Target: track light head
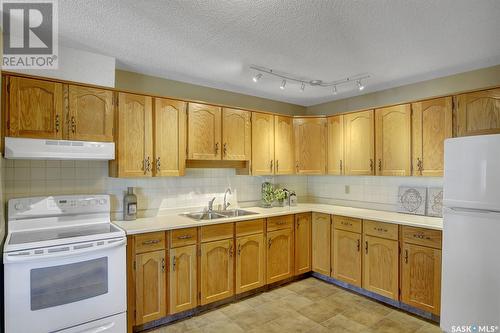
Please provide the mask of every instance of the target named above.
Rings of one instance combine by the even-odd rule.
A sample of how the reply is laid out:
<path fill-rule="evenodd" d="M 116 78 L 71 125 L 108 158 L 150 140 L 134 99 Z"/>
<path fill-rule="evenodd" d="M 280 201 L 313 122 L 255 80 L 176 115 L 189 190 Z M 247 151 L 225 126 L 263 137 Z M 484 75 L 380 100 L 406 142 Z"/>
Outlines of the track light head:
<path fill-rule="evenodd" d="M 303 92 L 304 92 L 305 88 L 305 84 L 303 81 L 301 84 L 300 91 Z"/>
<path fill-rule="evenodd" d="M 283 90 L 285 89 L 286 84 L 286 80 L 282 80 L 282 82 L 280 86 L 280 89 Z"/>
<path fill-rule="evenodd" d="M 360 91 L 364 90 L 365 86 L 361 83 L 361 80 L 357 80 L 356 83 L 359 90 Z"/>
<path fill-rule="evenodd" d="M 337 95 L 338 91 L 337 93 L 337 87 L 335 84 L 332 89 L 332 91 L 333 95 Z"/>
<path fill-rule="evenodd" d="M 255 75 L 252 80 L 253 80 L 253 82 L 257 83 L 263 76 L 261 73 L 259 73 Z"/>

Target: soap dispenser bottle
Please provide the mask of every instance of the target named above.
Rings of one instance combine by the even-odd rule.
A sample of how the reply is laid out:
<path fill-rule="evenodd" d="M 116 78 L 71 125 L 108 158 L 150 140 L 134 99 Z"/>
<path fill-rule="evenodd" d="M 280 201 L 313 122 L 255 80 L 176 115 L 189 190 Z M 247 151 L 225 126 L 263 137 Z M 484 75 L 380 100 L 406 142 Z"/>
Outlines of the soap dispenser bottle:
<path fill-rule="evenodd" d="M 134 188 L 132 187 L 128 187 L 128 189 L 127 193 L 124 197 L 124 201 L 123 205 L 124 211 L 124 220 L 130 221 L 131 220 L 135 220 L 137 216 L 137 197 L 134 193 Z"/>

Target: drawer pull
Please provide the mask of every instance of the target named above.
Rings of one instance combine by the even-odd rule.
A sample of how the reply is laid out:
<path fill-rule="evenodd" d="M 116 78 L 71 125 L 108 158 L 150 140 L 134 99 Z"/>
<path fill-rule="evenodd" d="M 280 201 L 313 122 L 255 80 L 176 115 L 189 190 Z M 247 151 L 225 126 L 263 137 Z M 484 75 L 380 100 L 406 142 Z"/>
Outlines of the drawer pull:
<path fill-rule="evenodd" d="M 365 241 L 365 253 L 368 254 L 368 241 Z"/>
<path fill-rule="evenodd" d="M 413 234 L 413 236 L 414 238 L 424 240 L 424 239 L 427 240 L 431 240 L 431 238 L 422 233 L 418 233 L 420 234 Z"/>
<path fill-rule="evenodd" d="M 380 232 L 388 232 L 388 230 L 384 228 L 378 227 L 380 228 L 374 227 L 374 230 Z"/>
<path fill-rule="evenodd" d="M 341 224 L 347 226 L 352 226 L 352 223 L 343 221 L 342 220 Z"/>
<path fill-rule="evenodd" d="M 176 258 L 177 257 L 173 256 L 172 261 L 172 271 L 175 271 L 176 263 Z"/>
<path fill-rule="evenodd" d="M 229 244 L 229 257 L 231 258 L 233 255 L 233 245 L 231 241 Z"/>
<path fill-rule="evenodd" d="M 360 244 L 361 246 L 360 241 L 358 238 L 357 243 L 357 249 L 358 253 L 360 250 Z"/>
<path fill-rule="evenodd" d="M 238 244 L 238 248 L 237 253 L 239 257 L 241 254 L 241 244 Z"/>
<path fill-rule="evenodd" d="M 165 272 L 165 258 L 162 258 L 161 263 L 162 268 L 162 272 Z"/>
<path fill-rule="evenodd" d="M 405 250 L 405 263 L 408 263 L 408 250 Z"/>
<path fill-rule="evenodd" d="M 190 239 L 194 236 L 190 235 L 186 234 L 187 235 L 182 235 L 177 237 L 177 239 L 182 240 Z"/>
<path fill-rule="evenodd" d="M 142 242 L 142 245 L 149 245 L 161 243 L 159 242 L 162 240 L 156 239 L 152 240 L 149 240 Z"/>
<path fill-rule="evenodd" d="M 268 248 L 270 248 L 272 243 L 272 238 L 269 238 L 268 243 Z"/>

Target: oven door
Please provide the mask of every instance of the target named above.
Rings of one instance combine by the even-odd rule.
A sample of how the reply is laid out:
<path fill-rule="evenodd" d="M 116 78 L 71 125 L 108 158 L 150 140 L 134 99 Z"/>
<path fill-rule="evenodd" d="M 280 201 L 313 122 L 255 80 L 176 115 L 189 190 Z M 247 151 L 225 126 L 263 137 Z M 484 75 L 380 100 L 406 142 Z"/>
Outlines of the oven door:
<path fill-rule="evenodd" d="M 5 323 L 6 333 L 17 332 L 45 333 L 60 330 L 124 312 L 126 311 L 126 238 L 120 238 L 70 245 L 64 245 L 46 249 L 37 249 L 12 253 L 4 253 Z"/>

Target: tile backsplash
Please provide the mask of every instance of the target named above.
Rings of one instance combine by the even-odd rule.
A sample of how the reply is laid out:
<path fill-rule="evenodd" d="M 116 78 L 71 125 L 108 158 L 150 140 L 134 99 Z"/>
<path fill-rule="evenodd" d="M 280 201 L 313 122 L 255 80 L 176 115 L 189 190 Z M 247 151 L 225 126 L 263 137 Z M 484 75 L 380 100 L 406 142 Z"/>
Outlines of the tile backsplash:
<path fill-rule="evenodd" d="M 234 169 L 187 169 L 185 177 L 176 177 L 120 179 L 108 177 L 108 163 L 99 161 L 66 161 L 8 160 L 2 159 L 1 163 L 4 176 L 4 200 L 16 197 L 54 195 L 61 194 L 89 194 L 106 193 L 112 196 L 112 209 L 116 218 L 121 218 L 123 196 L 129 186 L 135 187 L 138 200 L 139 215 L 153 216 L 160 209 L 206 206 L 208 199 L 217 196 L 216 204 L 221 204 L 224 190 L 230 186 L 233 190 L 232 202 L 237 200 L 240 205 L 254 205 L 260 202 L 261 183 L 267 180 L 296 191 L 300 201 L 328 203 L 394 211 L 397 211 L 397 201 L 398 189 L 400 185 L 431 187 L 442 187 L 442 178 L 416 177 L 331 176 L 276 176 L 272 177 L 256 176 L 237 176 Z"/>

